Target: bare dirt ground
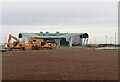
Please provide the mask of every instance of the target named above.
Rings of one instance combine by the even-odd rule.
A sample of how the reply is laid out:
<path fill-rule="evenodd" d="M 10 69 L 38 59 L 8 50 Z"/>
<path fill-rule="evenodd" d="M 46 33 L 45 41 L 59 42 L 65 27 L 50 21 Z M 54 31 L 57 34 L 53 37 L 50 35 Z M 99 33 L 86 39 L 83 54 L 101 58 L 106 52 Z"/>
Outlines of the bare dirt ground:
<path fill-rule="evenodd" d="M 2 52 L 3 70 L 3 80 L 117 80 L 118 76 L 118 55 L 117 50 L 98 50 L 90 49 L 72 48 L 60 48 L 62 49 L 52 50 L 34 50 L 16 51 Z"/>

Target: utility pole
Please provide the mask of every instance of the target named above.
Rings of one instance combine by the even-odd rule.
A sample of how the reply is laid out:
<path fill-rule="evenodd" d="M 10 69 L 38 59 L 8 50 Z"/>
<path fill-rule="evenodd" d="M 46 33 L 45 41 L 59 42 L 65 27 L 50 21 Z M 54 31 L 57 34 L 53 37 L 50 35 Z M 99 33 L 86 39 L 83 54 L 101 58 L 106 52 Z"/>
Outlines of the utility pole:
<path fill-rule="evenodd" d="M 107 45 L 107 40 L 108 36 L 106 36 L 106 43 Z"/>
<path fill-rule="evenodd" d="M 116 48 L 116 31 L 115 33 L 115 50 Z"/>
<path fill-rule="evenodd" d="M 110 39 L 110 44 L 112 44 L 112 35 Z"/>
<path fill-rule="evenodd" d="M 96 43 L 96 36 L 95 38 L 95 45 Z"/>

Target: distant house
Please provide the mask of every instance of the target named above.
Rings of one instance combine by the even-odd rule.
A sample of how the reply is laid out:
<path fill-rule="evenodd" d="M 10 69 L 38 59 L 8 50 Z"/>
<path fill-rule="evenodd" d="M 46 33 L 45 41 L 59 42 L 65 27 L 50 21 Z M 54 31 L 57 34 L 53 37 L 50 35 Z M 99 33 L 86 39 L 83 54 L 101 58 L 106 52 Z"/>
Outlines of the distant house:
<path fill-rule="evenodd" d="M 33 38 L 37 37 L 35 38 L 42 38 L 47 42 L 53 42 L 57 44 L 59 46 L 79 46 L 86 45 L 88 43 L 88 39 L 89 37 L 87 33 L 58 33 L 60 32 L 52 33 L 47 32 L 45 33 L 42 32 L 38 33 L 19 33 L 18 37 L 22 40 L 20 41 L 26 42 L 24 43 L 29 43 L 30 41 L 31 36 Z"/>

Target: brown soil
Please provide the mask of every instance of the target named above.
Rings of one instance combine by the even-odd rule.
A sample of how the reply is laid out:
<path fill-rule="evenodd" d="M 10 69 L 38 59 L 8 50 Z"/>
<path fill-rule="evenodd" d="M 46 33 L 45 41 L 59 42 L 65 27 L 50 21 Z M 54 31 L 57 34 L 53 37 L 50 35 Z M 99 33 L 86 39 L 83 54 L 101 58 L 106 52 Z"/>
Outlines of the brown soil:
<path fill-rule="evenodd" d="M 2 53 L 3 69 L 3 80 L 117 80 L 118 76 L 118 55 L 117 50 L 97 50 L 91 49 L 73 48 L 60 48 L 62 49 L 46 50 L 28 50 L 22 51 L 18 50 L 5 52 Z"/>

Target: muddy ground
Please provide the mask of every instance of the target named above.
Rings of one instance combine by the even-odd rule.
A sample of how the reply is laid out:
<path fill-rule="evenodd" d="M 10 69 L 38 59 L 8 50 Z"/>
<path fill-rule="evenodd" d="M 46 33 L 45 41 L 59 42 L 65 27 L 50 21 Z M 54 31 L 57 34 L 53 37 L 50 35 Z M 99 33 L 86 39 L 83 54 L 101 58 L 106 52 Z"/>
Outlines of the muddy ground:
<path fill-rule="evenodd" d="M 3 80 L 117 80 L 118 74 L 118 55 L 117 50 L 99 50 L 91 49 L 73 48 L 59 48 L 61 49 L 45 50 L 27 50 L 23 51 L 17 50 L 13 51 L 5 52 L 2 53 L 2 61 L 3 77 L 2 75 Z"/>

